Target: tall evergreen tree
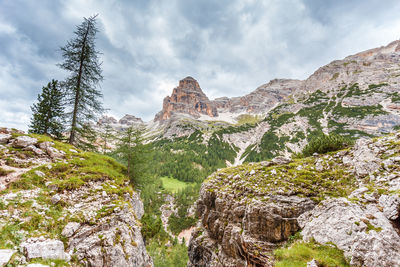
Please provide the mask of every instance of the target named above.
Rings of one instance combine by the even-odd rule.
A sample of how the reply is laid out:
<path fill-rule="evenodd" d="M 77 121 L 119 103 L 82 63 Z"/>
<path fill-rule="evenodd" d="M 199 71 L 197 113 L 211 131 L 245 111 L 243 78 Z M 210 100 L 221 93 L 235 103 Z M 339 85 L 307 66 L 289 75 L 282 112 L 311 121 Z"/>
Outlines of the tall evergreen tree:
<path fill-rule="evenodd" d="M 64 62 L 58 66 L 67 71 L 71 74 L 65 81 L 66 103 L 70 108 L 67 114 L 70 124 L 70 130 L 69 143 L 83 146 L 90 145 L 89 139 L 93 139 L 90 122 L 94 120 L 98 114 L 103 112 L 102 104 L 100 101 L 102 94 L 98 89 L 99 84 L 103 79 L 101 65 L 99 58 L 100 52 L 96 50 L 95 45 L 96 35 L 98 31 L 96 24 L 97 15 L 85 19 L 76 29 L 74 38 L 69 41 L 65 46 L 61 48 Z"/>
<path fill-rule="evenodd" d="M 146 169 L 145 165 L 146 157 L 146 149 L 143 143 L 143 137 L 144 129 L 140 128 L 136 128 L 130 127 L 125 131 L 119 139 L 117 145 L 115 152 L 120 160 L 126 164 L 127 168 L 127 174 L 133 182 L 140 183 L 141 178 L 145 175 Z"/>
<path fill-rule="evenodd" d="M 57 80 L 53 80 L 46 85 L 42 89 L 42 93 L 38 95 L 37 103 L 31 106 L 32 113 L 31 123 L 29 127 L 29 132 L 32 133 L 43 134 L 47 134 L 57 138 L 61 138 L 64 128 L 62 123 L 62 119 L 64 112 L 62 102 L 63 94 L 60 88 L 59 84 Z"/>

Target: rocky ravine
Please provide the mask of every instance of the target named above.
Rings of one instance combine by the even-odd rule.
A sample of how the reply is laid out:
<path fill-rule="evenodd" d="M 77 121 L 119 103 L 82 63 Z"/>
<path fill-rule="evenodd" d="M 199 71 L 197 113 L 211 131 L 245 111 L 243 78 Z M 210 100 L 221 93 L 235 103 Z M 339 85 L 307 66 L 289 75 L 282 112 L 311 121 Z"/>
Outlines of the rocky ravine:
<path fill-rule="evenodd" d="M 321 244 L 333 244 L 342 250 L 352 266 L 400 266 L 400 132 L 378 139 L 359 139 L 353 148 L 303 159 L 290 160 L 280 157 L 267 161 L 223 169 L 211 175 L 202 186 L 197 204 L 197 212 L 200 220 L 189 244 L 189 266 L 273 266 L 275 261 L 273 250 L 282 246 L 296 232 L 301 231 L 302 239 L 307 242 L 312 240 Z"/>
<path fill-rule="evenodd" d="M 143 204 L 123 173 L 124 167 L 110 158 L 97 154 L 80 151 L 73 147 L 40 135 L 28 136 L 3 128 L 0 134 L 0 167 L 2 171 L 0 178 L 1 183 L 0 194 L 0 266 L 9 263 L 22 266 L 38 263 L 52 266 L 56 263 L 65 266 L 153 266 L 152 260 L 147 254 L 141 233 L 141 225 L 139 221 L 143 214 Z"/>

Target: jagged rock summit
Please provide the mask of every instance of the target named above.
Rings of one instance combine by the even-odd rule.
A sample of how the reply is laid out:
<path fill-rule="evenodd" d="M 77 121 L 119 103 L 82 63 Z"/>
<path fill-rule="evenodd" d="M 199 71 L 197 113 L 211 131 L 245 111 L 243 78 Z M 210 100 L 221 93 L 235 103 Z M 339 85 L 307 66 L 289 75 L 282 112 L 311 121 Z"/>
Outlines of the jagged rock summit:
<path fill-rule="evenodd" d="M 155 116 L 155 121 L 164 121 L 169 119 L 175 113 L 183 113 L 188 114 L 196 118 L 200 117 L 201 114 L 207 115 L 211 117 L 217 117 L 218 113 L 215 104 L 211 102 L 201 89 L 198 82 L 193 78 L 189 76 L 179 81 L 179 86 L 173 89 L 172 95 L 164 98 L 163 105 L 163 109 Z"/>

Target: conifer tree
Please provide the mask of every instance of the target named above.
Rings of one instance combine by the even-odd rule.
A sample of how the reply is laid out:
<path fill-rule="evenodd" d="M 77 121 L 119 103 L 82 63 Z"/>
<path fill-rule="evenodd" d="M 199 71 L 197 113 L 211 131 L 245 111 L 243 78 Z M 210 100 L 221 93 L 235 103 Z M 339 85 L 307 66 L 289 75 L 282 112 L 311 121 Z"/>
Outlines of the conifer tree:
<path fill-rule="evenodd" d="M 31 106 L 32 113 L 31 123 L 29 127 L 29 133 L 45 134 L 50 135 L 56 138 L 61 138 L 63 133 L 64 129 L 62 122 L 62 118 L 64 113 L 62 102 L 63 94 L 60 88 L 59 84 L 57 80 L 53 80 L 46 85 L 42 89 L 42 93 L 38 95 L 37 102 Z"/>
<path fill-rule="evenodd" d="M 136 128 L 130 127 L 125 131 L 119 139 L 115 152 L 116 152 L 121 161 L 125 163 L 127 167 L 127 175 L 134 181 L 139 182 L 138 180 L 144 175 L 145 171 L 145 152 L 146 154 L 145 148 L 143 144 L 143 137 L 144 129 L 140 128 Z"/>
<path fill-rule="evenodd" d="M 113 134 L 113 130 L 110 124 L 107 123 L 104 128 L 103 132 L 100 133 L 100 135 L 102 143 L 102 153 L 105 154 L 108 150 L 109 152 L 109 147 L 110 143 L 115 137 Z"/>
<path fill-rule="evenodd" d="M 64 84 L 66 94 L 65 98 L 66 104 L 69 108 L 67 115 L 70 125 L 70 130 L 69 143 L 83 147 L 93 145 L 90 140 L 94 138 L 90 123 L 97 118 L 95 117 L 103 112 L 102 104 L 99 99 L 103 97 L 98 88 L 99 84 L 103 79 L 101 65 L 99 58 L 100 52 L 96 50 L 95 44 L 96 36 L 98 29 L 96 25 L 97 14 L 88 18 L 84 18 L 84 20 L 76 29 L 74 38 L 67 42 L 65 46 L 61 48 L 64 62 L 58 66 L 70 73 Z"/>

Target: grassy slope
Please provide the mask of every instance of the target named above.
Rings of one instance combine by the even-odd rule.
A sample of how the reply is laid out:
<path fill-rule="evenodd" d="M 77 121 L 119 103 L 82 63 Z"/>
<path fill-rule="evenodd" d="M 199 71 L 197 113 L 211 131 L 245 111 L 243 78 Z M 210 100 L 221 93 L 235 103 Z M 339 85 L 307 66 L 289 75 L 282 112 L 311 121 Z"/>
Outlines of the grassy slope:
<path fill-rule="evenodd" d="M 342 251 L 338 249 L 334 246 L 326 245 L 322 245 L 312 242 L 304 242 L 301 241 L 293 243 L 290 247 L 282 248 L 275 250 L 274 254 L 277 260 L 275 263 L 275 267 L 306 267 L 308 262 L 314 259 L 322 266 L 329 267 L 334 267 L 338 266 L 345 267 L 350 266 L 346 260 L 344 256 Z"/>
<path fill-rule="evenodd" d="M 318 90 L 305 98 L 297 101 L 305 106 L 295 113 L 289 112 L 290 105 L 286 103 L 281 104 L 271 111 L 264 120 L 270 124 L 271 128 L 264 135 L 259 144 L 247 148 L 244 156 L 247 156 L 245 162 L 256 162 L 273 158 L 287 148 L 286 143 L 297 143 L 301 140 L 305 139 L 310 140 L 316 136 L 322 135 L 322 127 L 319 120 L 323 119 L 323 114 L 331 114 L 328 118 L 328 127 L 330 132 L 347 136 L 353 139 L 363 136 L 372 136 L 369 134 L 359 130 L 352 129 L 352 125 L 337 122 L 344 118 L 355 118 L 359 120 L 371 115 L 372 116 L 383 115 L 387 114 L 381 105 L 371 106 L 343 107 L 342 103 L 345 98 L 358 97 L 356 98 L 371 97 L 374 93 L 383 93 L 383 87 L 389 85 L 385 83 L 379 84 L 372 84 L 367 88 L 361 90 L 358 84 L 346 85 L 339 89 L 333 97 L 319 90 Z M 294 122 L 296 115 L 307 119 L 310 127 L 305 134 L 301 131 L 293 133 L 293 136 L 278 134 L 279 127 L 288 123 Z M 387 93 L 387 97 L 392 99 L 394 103 L 399 95 Z"/>
<path fill-rule="evenodd" d="M 90 181 L 107 181 L 100 191 L 105 191 L 109 194 L 116 194 L 118 198 L 114 200 L 115 207 L 120 206 L 127 203 L 122 196 L 126 192 L 132 192 L 133 188 L 129 183 L 129 179 L 125 176 L 126 168 L 110 157 L 94 153 L 81 151 L 70 145 L 52 140 L 48 136 L 31 135 L 39 140 L 39 142 L 48 141 L 54 142 L 54 147 L 65 152 L 66 154 L 65 162 L 61 161 L 35 168 L 22 175 L 20 179 L 11 184 L 9 188 L 0 193 L 0 210 L 7 211 L 9 215 L 15 213 L 20 214 L 19 219 L 4 218 L 0 215 L 0 248 L 13 248 L 18 245 L 24 239 L 30 237 L 43 236 L 58 239 L 65 242 L 67 240 L 61 234 L 64 227 L 70 221 L 93 224 L 96 221 L 89 221 L 78 214 L 72 214 L 65 210 L 66 203 L 61 201 L 56 204 L 52 204 L 51 197 L 58 192 L 66 190 L 73 190 L 85 185 Z M 38 194 L 31 199 L 22 198 L 23 193 L 28 191 L 26 190 L 38 191 Z M 17 197 L 8 201 L 1 201 L 2 196 L 12 193 L 17 194 Z M 97 219 L 113 210 L 98 210 Z M 57 185 L 57 190 L 49 190 L 48 185 Z M 58 267 L 67 264 L 60 261 L 54 261 Z M 40 171 L 45 174 L 42 178 L 35 171 Z M 101 194 L 98 190 L 93 190 L 92 194 Z M 19 153 L 18 149 L 13 149 L 15 153 Z"/>

